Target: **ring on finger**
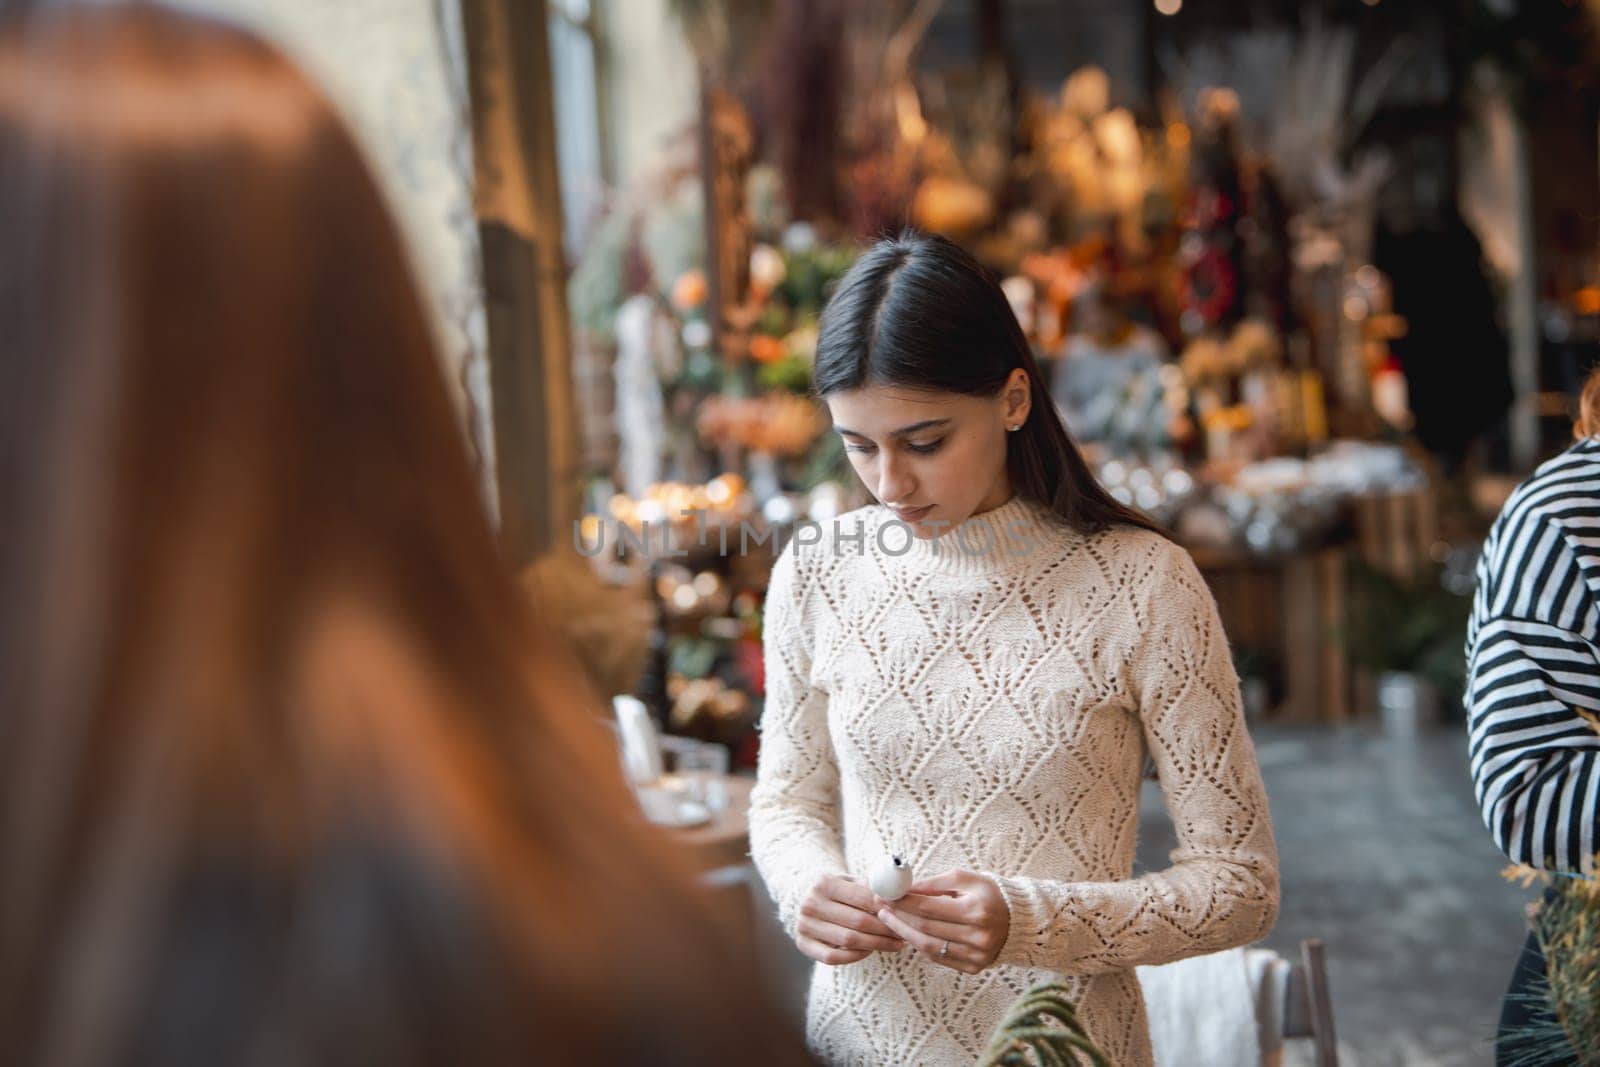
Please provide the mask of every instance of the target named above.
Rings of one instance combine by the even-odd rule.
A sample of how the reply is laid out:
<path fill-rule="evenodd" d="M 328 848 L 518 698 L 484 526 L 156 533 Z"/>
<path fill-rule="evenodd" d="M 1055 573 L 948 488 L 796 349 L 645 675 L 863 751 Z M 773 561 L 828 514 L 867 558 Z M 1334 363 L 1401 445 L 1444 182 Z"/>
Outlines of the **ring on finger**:
<path fill-rule="evenodd" d="M 947 956 L 950 945 L 950 941 L 946 939 L 938 954 L 939 958 L 944 958 Z"/>

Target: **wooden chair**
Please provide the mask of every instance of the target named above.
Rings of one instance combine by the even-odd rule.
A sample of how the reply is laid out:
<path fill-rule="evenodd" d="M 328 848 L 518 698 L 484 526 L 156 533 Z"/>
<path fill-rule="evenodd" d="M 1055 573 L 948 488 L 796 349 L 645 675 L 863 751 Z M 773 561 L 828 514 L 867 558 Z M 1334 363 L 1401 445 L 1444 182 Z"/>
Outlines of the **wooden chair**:
<path fill-rule="evenodd" d="M 1317 1067 L 1338 1067 L 1337 1044 L 1326 967 L 1324 943 L 1318 938 L 1301 941 L 1301 960 L 1292 964 L 1284 1006 L 1283 1035 L 1286 1039 L 1310 1038 L 1314 1044 L 1314 1062 Z"/>

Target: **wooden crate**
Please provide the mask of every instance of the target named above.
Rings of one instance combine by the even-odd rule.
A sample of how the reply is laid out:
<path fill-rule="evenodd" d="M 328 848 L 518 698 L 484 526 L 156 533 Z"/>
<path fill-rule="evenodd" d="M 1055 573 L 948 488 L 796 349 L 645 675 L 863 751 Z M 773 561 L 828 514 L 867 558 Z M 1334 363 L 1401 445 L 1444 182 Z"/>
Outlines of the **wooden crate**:
<path fill-rule="evenodd" d="M 1432 554 L 1439 539 L 1436 492 L 1430 484 L 1411 491 L 1366 494 L 1355 498 L 1353 509 L 1357 549 L 1366 563 L 1399 579 L 1410 579 L 1432 562 Z"/>
<path fill-rule="evenodd" d="M 1225 631 L 1233 647 L 1252 647 L 1270 651 L 1281 661 L 1285 693 L 1272 715 L 1288 719 L 1342 721 L 1350 717 L 1350 670 L 1343 637 L 1348 620 L 1345 575 L 1346 549 L 1337 547 L 1312 550 L 1284 558 L 1266 559 L 1235 551 L 1196 550 L 1192 553 L 1216 599 Z"/>

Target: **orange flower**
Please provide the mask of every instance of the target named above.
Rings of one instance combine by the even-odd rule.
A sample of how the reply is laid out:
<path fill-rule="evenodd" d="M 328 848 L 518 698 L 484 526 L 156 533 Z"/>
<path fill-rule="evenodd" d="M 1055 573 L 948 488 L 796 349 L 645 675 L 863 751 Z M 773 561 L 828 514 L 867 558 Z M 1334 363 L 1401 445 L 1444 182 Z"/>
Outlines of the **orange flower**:
<path fill-rule="evenodd" d="M 782 360 L 787 354 L 787 347 L 780 338 L 762 334 L 756 334 L 750 338 L 749 349 L 751 358 L 760 363 L 769 364 Z"/>
<path fill-rule="evenodd" d="M 707 298 L 708 290 L 705 274 L 700 269 L 691 269 L 680 275 L 673 287 L 671 298 L 672 302 L 679 310 L 686 311 L 699 307 Z"/>

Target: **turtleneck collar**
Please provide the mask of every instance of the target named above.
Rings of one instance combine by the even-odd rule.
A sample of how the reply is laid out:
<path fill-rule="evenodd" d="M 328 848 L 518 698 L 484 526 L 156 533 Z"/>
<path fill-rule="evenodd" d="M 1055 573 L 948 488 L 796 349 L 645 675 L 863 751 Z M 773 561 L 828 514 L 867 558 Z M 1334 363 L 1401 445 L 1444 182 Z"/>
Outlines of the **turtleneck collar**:
<path fill-rule="evenodd" d="M 1015 494 L 999 506 L 968 518 L 958 526 L 941 528 L 937 537 L 913 538 L 909 529 L 881 531 L 880 552 L 906 566 L 957 575 L 987 575 L 1007 572 L 1026 566 L 1039 552 L 1059 549 L 1071 531 L 1044 506 Z M 880 523 L 898 523 L 892 512 L 879 506 Z"/>

